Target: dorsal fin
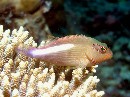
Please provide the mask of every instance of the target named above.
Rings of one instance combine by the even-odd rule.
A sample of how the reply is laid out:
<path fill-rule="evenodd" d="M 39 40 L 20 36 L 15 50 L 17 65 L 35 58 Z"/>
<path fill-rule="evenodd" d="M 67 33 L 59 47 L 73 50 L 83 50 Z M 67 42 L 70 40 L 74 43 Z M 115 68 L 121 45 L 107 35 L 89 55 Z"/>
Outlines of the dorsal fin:
<path fill-rule="evenodd" d="M 58 38 L 54 40 L 45 46 L 44 45 L 45 49 L 47 47 L 49 47 L 62 44 L 70 43 L 77 44 L 81 43 L 86 42 L 88 38 L 86 36 L 82 35 L 69 35 L 71 36 L 67 36 L 60 38 Z M 41 48 L 42 48 L 42 47 L 41 46 Z"/>

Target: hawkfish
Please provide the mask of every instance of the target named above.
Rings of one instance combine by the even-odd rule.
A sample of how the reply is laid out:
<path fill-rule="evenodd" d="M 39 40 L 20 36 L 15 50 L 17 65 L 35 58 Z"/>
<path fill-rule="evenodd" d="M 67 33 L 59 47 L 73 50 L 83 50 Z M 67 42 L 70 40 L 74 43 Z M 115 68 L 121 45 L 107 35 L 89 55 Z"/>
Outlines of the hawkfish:
<path fill-rule="evenodd" d="M 71 36 L 67 36 L 60 38 L 58 38 L 54 40 L 42 47 L 36 48 L 29 48 L 25 49 L 23 48 L 19 48 L 17 49 L 18 53 L 21 53 L 29 57 L 34 58 L 40 59 L 40 60 L 51 63 L 55 65 L 62 66 L 71 66 L 84 68 L 86 67 L 90 67 L 94 65 L 98 64 L 111 58 L 112 58 L 112 51 L 107 46 L 105 43 L 102 43 L 95 39 L 90 37 L 87 37 L 83 35 L 69 35 Z"/>

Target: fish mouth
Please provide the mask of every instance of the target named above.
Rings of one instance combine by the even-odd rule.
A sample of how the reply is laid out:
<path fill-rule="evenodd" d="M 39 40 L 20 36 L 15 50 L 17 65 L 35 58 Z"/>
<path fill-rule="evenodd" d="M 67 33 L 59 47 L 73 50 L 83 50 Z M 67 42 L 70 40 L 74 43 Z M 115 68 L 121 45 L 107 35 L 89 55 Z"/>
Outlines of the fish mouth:
<path fill-rule="evenodd" d="M 113 52 L 109 49 L 108 53 L 107 57 L 108 55 L 108 59 L 111 59 L 113 55 Z"/>
<path fill-rule="evenodd" d="M 100 61 L 97 63 L 99 63 L 103 62 L 112 58 L 113 54 L 111 50 L 109 48 L 108 54 L 104 55 L 104 57 L 98 60 Z"/>

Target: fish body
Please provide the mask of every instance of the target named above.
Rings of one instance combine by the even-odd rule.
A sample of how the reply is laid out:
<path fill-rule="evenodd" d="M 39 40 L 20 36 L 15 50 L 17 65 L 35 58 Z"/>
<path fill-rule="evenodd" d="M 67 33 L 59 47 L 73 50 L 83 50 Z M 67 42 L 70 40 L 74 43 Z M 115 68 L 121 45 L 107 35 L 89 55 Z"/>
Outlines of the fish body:
<path fill-rule="evenodd" d="M 42 47 L 38 48 L 32 48 L 24 50 L 23 48 L 18 48 L 17 52 L 22 53 L 29 57 L 36 58 L 37 58 L 46 62 L 49 62 L 56 65 L 63 66 L 74 66 L 83 67 L 88 67 L 104 61 L 111 58 L 112 57 L 112 53 L 110 49 L 109 49 L 105 43 L 102 43 L 95 39 L 90 37 L 88 37 L 81 35 L 70 35 L 65 37 L 59 38 Z"/>

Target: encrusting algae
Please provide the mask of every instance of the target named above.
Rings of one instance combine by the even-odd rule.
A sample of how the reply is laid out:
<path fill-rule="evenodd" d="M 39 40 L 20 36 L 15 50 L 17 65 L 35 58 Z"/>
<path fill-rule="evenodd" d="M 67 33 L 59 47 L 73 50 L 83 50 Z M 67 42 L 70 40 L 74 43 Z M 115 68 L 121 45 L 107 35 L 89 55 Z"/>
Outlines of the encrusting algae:
<path fill-rule="evenodd" d="M 9 30 L 3 31 L 3 27 L 1 24 L 0 29 L 0 97 L 99 97 L 103 96 L 104 92 L 105 91 L 97 91 L 96 88 L 97 83 L 100 81 L 97 77 L 92 74 L 96 72 L 95 67 L 96 69 L 97 65 L 89 67 L 87 67 L 83 69 L 79 67 L 71 69 L 71 67 L 69 68 L 65 68 L 65 66 L 59 66 L 51 64 L 52 63 L 49 64 L 41 60 L 34 57 L 34 58 L 29 57 L 24 54 L 16 52 L 16 48 L 21 44 L 25 45 L 28 47 L 37 47 L 37 42 L 36 44 L 32 37 L 28 37 L 29 33 L 28 31 L 24 31 L 23 27 L 20 27 L 19 30 L 14 29 L 12 32 Z M 42 46 L 45 42 L 43 41 L 38 47 Z"/>

